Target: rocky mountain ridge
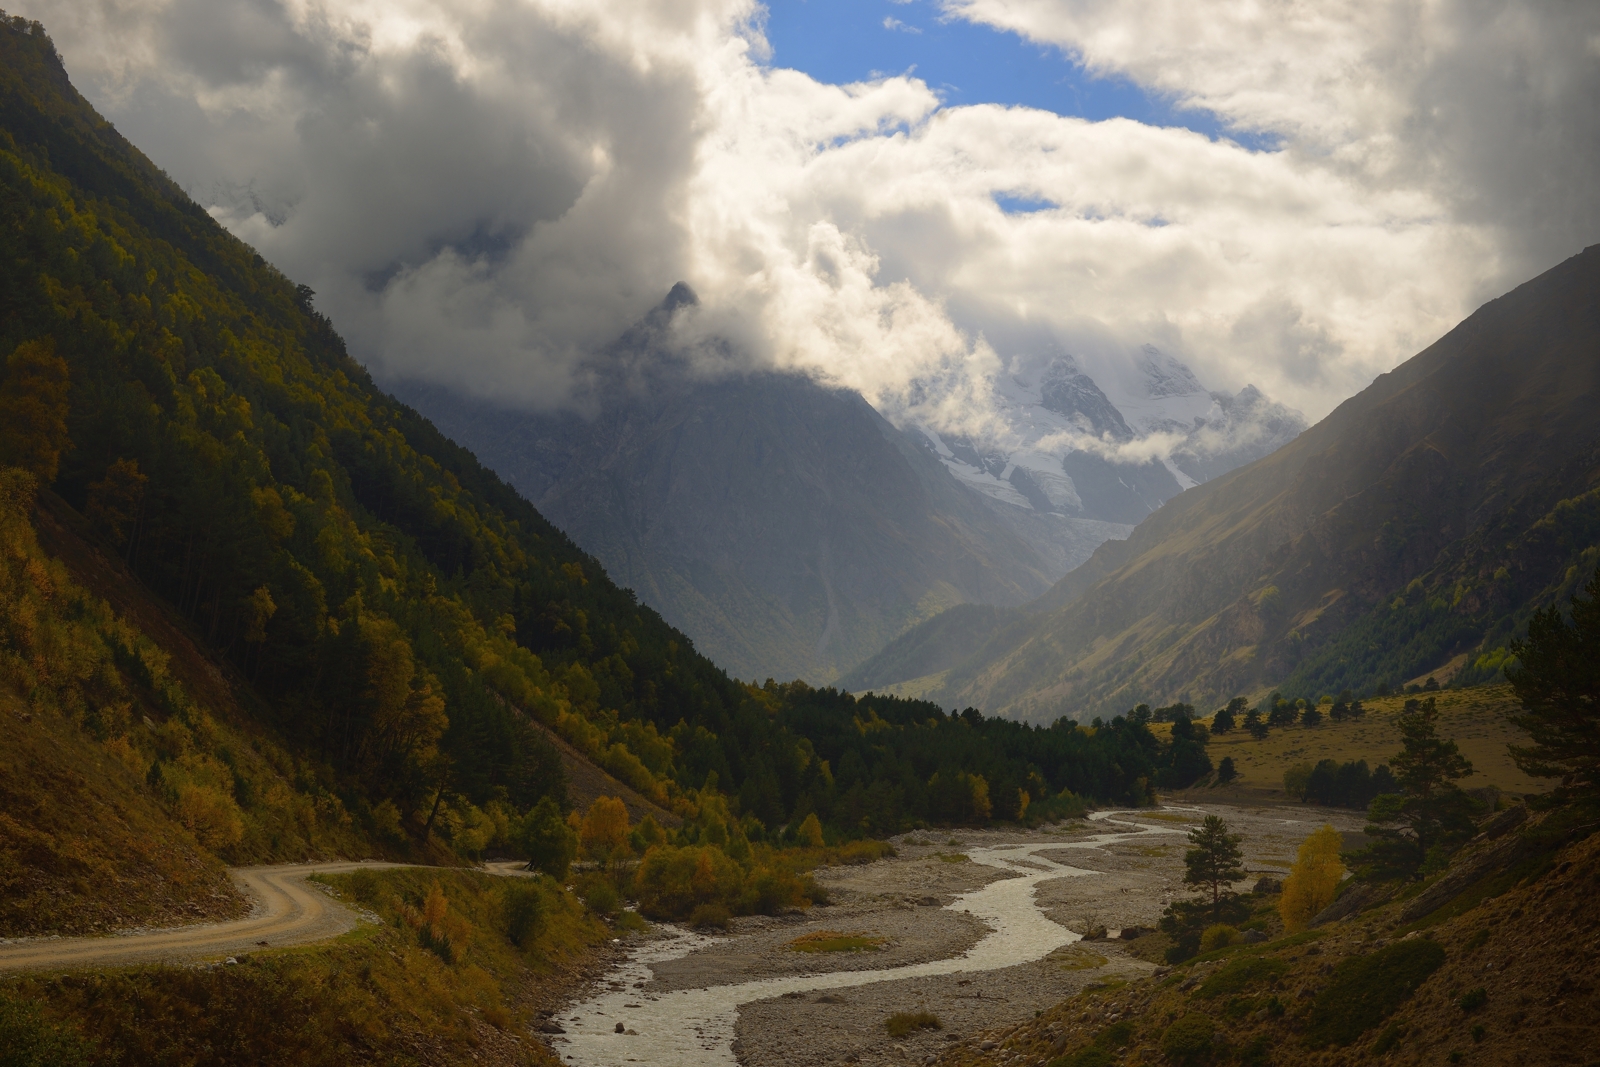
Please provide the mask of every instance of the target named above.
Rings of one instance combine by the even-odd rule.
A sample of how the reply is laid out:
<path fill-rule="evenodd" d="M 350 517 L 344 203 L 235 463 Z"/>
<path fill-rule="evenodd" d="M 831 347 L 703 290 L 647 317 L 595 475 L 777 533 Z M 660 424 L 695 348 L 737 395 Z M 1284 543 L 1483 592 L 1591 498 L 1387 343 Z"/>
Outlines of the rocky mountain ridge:
<path fill-rule="evenodd" d="M 915 630 L 899 641 L 895 657 L 944 675 L 921 690 L 937 700 L 1035 719 L 1114 713 L 1138 703 L 1208 702 L 1282 686 L 1314 693 L 1403 682 L 1429 671 L 1466 678 L 1497 672 L 1506 645 L 1534 608 L 1563 599 L 1589 576 L 1600 552 L 1600 359 L 1600 251 L 1597 245 L 1485 306 L 1439 341 L 1386 375 L 1279 451 L 1170 500 L 1124 541 L 1112 543 L 957 661 L 917 655 Z M 880 687 L 912 680 L 888 676 L 869 661 L 846 681 Z"/>
<path fill-rule="evenodd" d="M 1206 392 L 1186 366 L 1152 349 L 1138 354 L 1142 385 L 1122 390 L 1137 415 L 1128 418 L 1071 356 L 1052 356 L 1038 375 L 1020 370 L 999 386 L 1003 414 L 1015 428 L 1006 450 L 915 424 L 897 428 L 856 393 L 819 384 L 798 373 L 752 372 L 708 378 L 689 365 L 667 339 L 673 315 L 696 300 L 684 285 L 591 362 L 583 385 L 566 411 L 518 412 L 437 385 L 387 383 L 450 436 L 473 451 L 711 657 L 738 676 L 832 682 L 917 623 L 957 604 L 1017 606 L 1032 599 L 1183 488 L 1288 440 L 1303 424 L 1297 415 L 1248 388 L 1236 396 Z M 1169 460 L 1128 460 L 1116 450 L 1159 432 L 1179 437 Z"/>

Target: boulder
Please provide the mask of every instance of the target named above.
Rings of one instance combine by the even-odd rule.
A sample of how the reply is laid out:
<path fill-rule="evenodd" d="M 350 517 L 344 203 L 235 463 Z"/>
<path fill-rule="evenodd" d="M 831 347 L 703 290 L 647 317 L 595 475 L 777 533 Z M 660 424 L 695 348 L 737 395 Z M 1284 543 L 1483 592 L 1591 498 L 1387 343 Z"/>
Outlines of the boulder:
<path fill-rule="evenodd" d="M 1309 926 L 1316 927 L 1350 917 L 1380 902 L 1388 896 L 1388 892 L 1368 883 L 1357 883 L 1350 886 L 1343 892 L 1326 908 L 1311 919 Z"/>
<path fill-rule="evenodd" d="M 1257 895 L 1269 895 L 1281 892 L 1282 888 L 1281 881 L 1270 875 L 1263 875 L 1254 885 L 1252 892 Z"/>

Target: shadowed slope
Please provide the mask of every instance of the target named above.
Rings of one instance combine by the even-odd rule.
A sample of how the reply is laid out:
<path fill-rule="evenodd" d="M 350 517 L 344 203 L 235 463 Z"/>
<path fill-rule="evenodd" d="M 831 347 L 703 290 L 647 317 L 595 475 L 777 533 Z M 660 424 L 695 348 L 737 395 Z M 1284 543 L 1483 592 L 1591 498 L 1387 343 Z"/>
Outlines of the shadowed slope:
<path fill-rule="evenodd" d="M 1326 690 L 1407 679 L 1466 653 L 1491 652 L 1537 604 L 1551 602 L 1593 568 L 1600 518 L 1600 250 L 1597 245 L 1484 307 L 1439 341 L 1372 385 L 1282 450 L 1172 499 L 1121 543 L 1109 543 L 977 653 L 953 669 L 942 698 L 1033 718 L 1124 709 L 1139 700 L 1205 702 L 1287 681 Z"/>

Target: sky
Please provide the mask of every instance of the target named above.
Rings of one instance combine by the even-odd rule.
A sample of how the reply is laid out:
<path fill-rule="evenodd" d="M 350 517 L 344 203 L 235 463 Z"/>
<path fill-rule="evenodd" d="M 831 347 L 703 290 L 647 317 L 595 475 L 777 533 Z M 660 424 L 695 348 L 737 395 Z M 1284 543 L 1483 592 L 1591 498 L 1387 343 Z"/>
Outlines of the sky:
<path fill-rule="evenodd" d="M 682 280 L 700 297 L 673 317 L 670 343 L 702 374 L 790 368 L 860 391 L 890 417 L 978 435 L 1000 433 L 989 384 L 1019 359 L 1057 352 L 1114 362 L 1150 343 L 1188 363 L 1213 390 L 1254 385 L 1314 419 L 1447 331 L 1481 303 L 1600 239 L 1600 5 L 1554 0 L 772 0 L 61 0 L 9 0 L 14 13 L 42 19 L 84 95 L 218 219 L 316 297 L 378 377 L 426 379 L 530 409 L 582 402 L 615 339 Z"/>

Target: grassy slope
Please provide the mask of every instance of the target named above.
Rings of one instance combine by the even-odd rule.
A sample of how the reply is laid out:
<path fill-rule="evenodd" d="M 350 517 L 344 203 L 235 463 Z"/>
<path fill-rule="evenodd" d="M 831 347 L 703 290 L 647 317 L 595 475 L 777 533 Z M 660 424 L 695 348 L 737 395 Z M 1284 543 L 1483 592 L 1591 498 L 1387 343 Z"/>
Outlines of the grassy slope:
<path fill-rule="evenodd" d="M 219 860 L 196 841 L 157 798 L 130 770 L 77 726 L 51 714 L 34 714 L 13 695 L 0 692 L 0 719 L 6 740 L 0 748 L 0 937 L 50 933 L 83 934 L 127 926 L 160 925 L 234 917 L 246 910 Z"/>
<path fill-rule="evenodd" d="M 1094 987 L 1010 1031 L 974 1034 L 938 1061 L 944 1067 L 990 1064 L 1018 1054 L 1031 1063 L 1144 1065 L 1183 1062 L 1162 1054 L 1161 1043 L 1168 1027 L 1184 1016 L 1201 1015 L 1216 1029 L 1205 1063 L 1328 1066 L 1370 1061 L 1415 1064 L 1588 1064 L 1594 1062 L 1595 1020 L 1600 1014 L 1595 975 L 1600 962 L 1600 914 L 1591 905 L 1600 884 L 1600 834 L 1530 864 L 1508 891 L 1479 900 L 1473 888 L 1432 916 L 1406 926 L 1397 919 L 1402 902 L 1388 904 L 1318 931 L 1203 956 L 1162 977 Z M 1351 1014 L 1352 1008 L 1320 995 L 1331 986 L 1342 964 L 1396 943 L 1414 930 L 1444 948 L 1444 963 L 1386 1020 L 1365 1029 L 1347 1045 L 1316 1049 L 1307 1040 L 1316 1011 Z M 1251 957 L 1273 961 L 1252 980 L 1239 983 L 1205 982 L 1231 960 Z M 1480 987 L 1486 999 L 1482 1007 L 1464 1011 L 1460 998 Z M 1087 1052 L 1097 1042 L 1117 1053 L 1102 1060 Z M 1393 1023 L 1387 1055 L 1372 1049 Z M 992 1039 L 1001 1047 L 985 1053 L 978 1045 Z M 1112 1013 L 1124 1017 L 1118 1032 L 1109 1024 Z"/>
<path fill-rule="evenodd" d="M 1366 760 L 1370 768 L 1389 761 L 1402 746 L 1395 720 L 1407 697 L 1394 696 L 1364 701 L 1367 713 L 1359 720 L 1336 723 L 1326 720 L 1316 728 L 1297 726 L 1272 730 L 1266 739 L 1257 742 L 1241 729 L 1213 737 L 1207 750 L 1214 764 L 1231 755 L 1239 774 L 1238 787 L 1251 791 L 1276 791 L 1281 798 L 1283 772 L 1299 762 Z M 1455 741 L 1474 766 L 1474 774 L 1459 783 L 1468 789 L 1492 786 L 1516 794 L 1543 792 L 1549 786 L 1523 774 L 1510 758 L 1506 745 L 1525 742 L 1525 735 L 1506 720 L 1505 715 L 1519 707 L 1508 684 L 1436 692 L 1440 714 L 1439 734 Z"/>

